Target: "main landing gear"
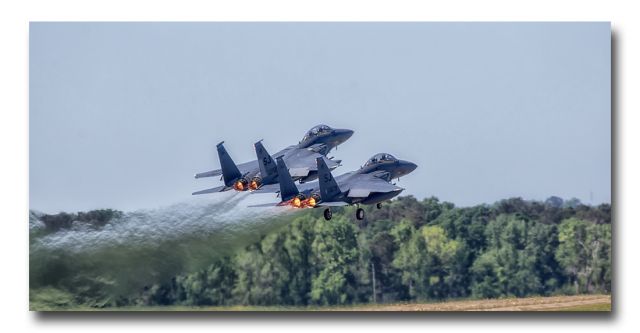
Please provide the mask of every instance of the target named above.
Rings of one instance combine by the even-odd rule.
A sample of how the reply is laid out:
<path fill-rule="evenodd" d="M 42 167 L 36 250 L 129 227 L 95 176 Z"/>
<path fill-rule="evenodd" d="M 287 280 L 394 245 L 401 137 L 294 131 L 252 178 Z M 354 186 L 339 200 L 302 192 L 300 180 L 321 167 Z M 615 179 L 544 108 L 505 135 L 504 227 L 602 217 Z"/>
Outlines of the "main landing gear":
<path fill-rule="evenodd" d="M 356 213 L 356 219 L 359 220 L 363 220 L 364 218 L 365 213 L 363 208 L 357 208 Z M 330 208 L 326 208 L 323 213 L 325 220 L 331 220 L 332 216 L 332 212 Z"/>
<path fill-rule="evenodd" d="M 382 203 L 380 202 L 376 204 L 376 208 L 379 209 L 383 208 L 382 207 Z"/>
<path fill-rule="evenodd" d="M 324 217 L 326 221 L 331 220 L 332 216 L 332 212 L 330 208 L 326 208 L 324 211 Z"/>

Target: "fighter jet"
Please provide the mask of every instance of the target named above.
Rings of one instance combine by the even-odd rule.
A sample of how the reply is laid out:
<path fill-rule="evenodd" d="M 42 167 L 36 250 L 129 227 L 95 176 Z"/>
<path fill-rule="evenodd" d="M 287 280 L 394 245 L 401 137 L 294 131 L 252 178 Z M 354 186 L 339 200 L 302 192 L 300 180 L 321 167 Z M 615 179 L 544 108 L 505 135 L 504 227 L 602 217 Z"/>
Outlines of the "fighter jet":
<path fill-rule="evenodd" d="M 399 160 L 387 153 L 375 154 L 363 167 L 358 170 L 347 173 L 334 178 L 330 170 L 322 158 L 316 160 L 319 178 L 317 183 L 302 184 L 298 187 L 288 176 L 287 166 L 283 159 L 277 158 L 277 170 L 279 175 L 284 175 L 279 183 L 279 190 L 281 201 L 277 206 L 291 206 L 297 208 L 310 208 L 325 207 L 324 218 L 329 221 L 332 217 L 331 207 L 357 204 L 356 217 L 359 221 L 364 219 L 364 211 L 358 204 L 376 204 L 377 208 L 381 208 L 381 203 L 398 195 L 404 189 L 390 183 L 391 180 L 405 175 L 416 169 L 417 165 L 411 162 Z M 273 186 L 259 190 L 263 192 L 273 191 Z M 256 207 L 273 206 L 273 204 L 251 206 Z"/>
<path fill-rule="evenodd" d="M 331 150 L 351 137 L 354 132 L 348 129 L 334 129 L 326 125 L 317 125 L 308 131 L 299 143 L 288 147 L 272 155 L 268 154 L 260 141 L 253 144 L 256 151 L 257 159 L 252 161 L 236 165 L 225 149 L 222 142 L 216 146 L 221 166 L 221 169 L 196 174 L 194 178 L 220 176 L 225 185 L 192 193 L 194 195 L 227 191 L 232 189 L 238 191 L 256 190 L 266 184 L 274 184 L 278 182 L 278 175 L 273 160 L 281 156 L 291 168 L 290 175 L 293 179 L 302 183 L 316 179 L 318 174 L 316 159 L 322 158 L 331 170 L 340 165 L 340 161 L 335 161 L 325 157 Z"/>

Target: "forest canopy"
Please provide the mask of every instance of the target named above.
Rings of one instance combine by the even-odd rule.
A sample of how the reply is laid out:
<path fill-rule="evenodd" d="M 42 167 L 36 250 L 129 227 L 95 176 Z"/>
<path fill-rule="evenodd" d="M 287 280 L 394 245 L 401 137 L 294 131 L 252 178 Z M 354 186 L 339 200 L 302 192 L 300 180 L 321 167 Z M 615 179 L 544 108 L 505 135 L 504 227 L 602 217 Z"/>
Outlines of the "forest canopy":
<path fill-rule="evenodd" d="M 229 254 L 210 257 L 208 267 L 192 271 L 187 270 L 125 293 L 110 292 L 110 286 L 119 284 L 119 280 L 85 272 L 85 279 L 69 279 L 56 274 L 75 275 L 73 268 L 62 272 L 60 266 L 48 261 L 46 267 L 31 255 L 30 303 L 33 309 L 72 306 L 104 307 L 142 305 L 279 305 L 298 306 L 441 300 L 457 298 L 490 298 L 564 294 L 611 293 L 611 207 L 608 203 L 597 206 L 582 205 L 577 199 L 568 200 L 552 197 L 543 202 L 511 198 L 488 205 L 458 207 L 433 197 L 418 200 L 412 196 L 404 196 L 383 205 L 381 209 L 367 205 L 364 221 L 353 219 L 354 208 L 336 209 L 330 221 L 323 220 L 321 210 L 307 210 L 280 218 L 289 220 L 276 229 L 261 235 L 260 239 Z M 35 216 L 47 227 L 29 236 L 34 238 L 46 233 L 63 232 L 75 223 L 83 223 L 101 229 L 123 214 L 111 209 L 84 213 Z"/>

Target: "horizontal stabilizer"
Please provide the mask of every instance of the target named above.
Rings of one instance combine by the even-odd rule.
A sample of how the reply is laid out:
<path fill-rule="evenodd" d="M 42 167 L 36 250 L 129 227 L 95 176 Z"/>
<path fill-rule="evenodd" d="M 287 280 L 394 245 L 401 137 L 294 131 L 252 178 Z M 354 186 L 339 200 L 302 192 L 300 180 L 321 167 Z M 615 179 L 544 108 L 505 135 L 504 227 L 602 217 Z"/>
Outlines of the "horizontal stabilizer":
<path fill-rule="evenodd" d="M 276 193 L 280 191 L 280 189 L 279 184 L 266 184 L 268 185 L 264 185 L 258 189 L 250 192 L 252 194 L 271 193 Z"/>
<path fill-rule="evenodd" d="M 250 205 L 246 207 L 256 208 L 257 207 L 275 207 L 279 204 L 277 203 L 268 203 L 266 204 Z"/>
<path fill-rule="evenodd" d="M 218 176 L 222 174 L 222 172 L 219 168 L 218 170 L 209 171 L 207 172 L 197 173 L 195 176 L 196 180 L 198 178 L 211 177 Z"/>
<path fill-rule="evenodd" d="M 232 188 L 224 186 L 220 186 L 214 188 L 193 192 L 192 195 L 197 195 L 201 194 L 214 193 L 226 191 Z"/>
<path fill-rule="evenodd" d="M 336 202 L 321 202 L 314 207 L 338 207 L 350 205 L 347 203 L 342 201 L 338 201 Z"/>

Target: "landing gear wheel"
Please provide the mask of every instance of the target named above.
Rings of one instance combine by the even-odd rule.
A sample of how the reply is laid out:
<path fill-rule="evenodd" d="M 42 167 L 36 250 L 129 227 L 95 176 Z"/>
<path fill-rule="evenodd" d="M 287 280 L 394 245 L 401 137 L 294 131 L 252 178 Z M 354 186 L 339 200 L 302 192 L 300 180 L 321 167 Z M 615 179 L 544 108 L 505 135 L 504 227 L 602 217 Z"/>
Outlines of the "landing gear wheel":
<path fill-rule="evenodd" d="M 356 218 L 359 220 L 363 220 L 364 218 L 364 209 L 360 208 L 359 207 L 356 211 Z"/>
<path fill-rule="evenodd" d="M 331 220 L 332 216 L 332 211 L 328 208 L 327 207 L 324 211 L 324 217 L 326 221 Z"/>
<path fill-rule="evenodd" d="M 381 209 L 382 207 L 382 203 L 377 203 L 376 206 L 377 209 Z"/>

